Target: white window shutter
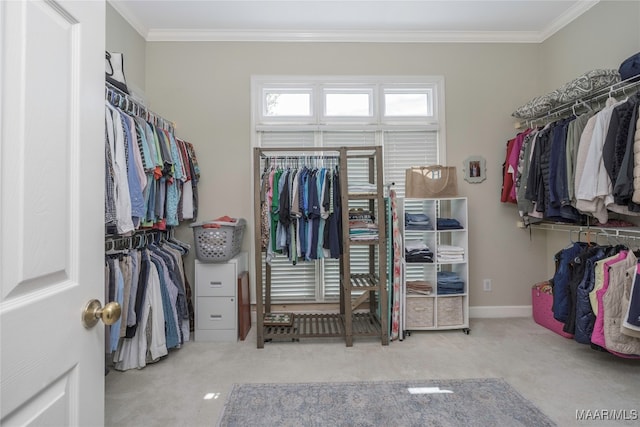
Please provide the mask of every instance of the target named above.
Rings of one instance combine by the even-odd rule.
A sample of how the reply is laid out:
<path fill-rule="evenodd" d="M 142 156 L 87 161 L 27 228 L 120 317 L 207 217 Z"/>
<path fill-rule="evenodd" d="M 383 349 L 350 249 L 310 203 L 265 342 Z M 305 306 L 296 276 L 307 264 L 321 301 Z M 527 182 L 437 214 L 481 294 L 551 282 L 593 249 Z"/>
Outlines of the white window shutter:
<path fill-rule="evenodd" d="M 438 161 L 438 131 L 388 131 L 383 134 L 385 180 L 387 184 L 393 183 L 398 197 L 404 197 L 405 191 L 405 174 L 407 169 L 413 166 L 436 165 Z"/>

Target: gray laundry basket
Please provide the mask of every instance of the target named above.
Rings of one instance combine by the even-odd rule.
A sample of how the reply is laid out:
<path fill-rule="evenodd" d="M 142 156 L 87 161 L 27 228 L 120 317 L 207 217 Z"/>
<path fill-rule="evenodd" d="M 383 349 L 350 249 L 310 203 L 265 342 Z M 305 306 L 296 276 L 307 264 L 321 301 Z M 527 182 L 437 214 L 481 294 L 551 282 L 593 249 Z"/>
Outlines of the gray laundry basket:
<path fill-rule="evenodd" d="M 194 242 L 196 250 L 196 258 L 200 261 L 206 263 L 215 263 L 228 261 L 240 252 L 246 221 L 242 218 L 238 218 L 236 222 L 210 221 L 195 223 L 189 226 L 193 228 L 194 234 Z"/>

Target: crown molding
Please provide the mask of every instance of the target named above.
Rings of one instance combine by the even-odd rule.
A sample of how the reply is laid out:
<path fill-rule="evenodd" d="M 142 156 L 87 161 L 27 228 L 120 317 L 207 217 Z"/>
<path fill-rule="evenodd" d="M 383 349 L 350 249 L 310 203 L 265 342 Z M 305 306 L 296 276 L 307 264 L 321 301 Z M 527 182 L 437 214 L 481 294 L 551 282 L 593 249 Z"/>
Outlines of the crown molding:
<path fill-rule="evenodd" d="M 563 14 L 556 19 L 547 27 L 540 32 L 540 42 L 542 42 L 553 35 L 560 30 L 584 13 L 601 1 L 599 0 L 583 0 L 575 4 Z"/>
<path fill-rule="evenodd" d="M 125 1 L 117 1 L 107 0 L 107 3 L 112 7 L 121 15 L 124 20 L 128 22 L 131 27 L 136 31 L 147 41 L 149 30 L 136 16 L 130 9 L 127 5 Z"/>
<path fill-rule="evenodd" d="M 147 42 L 164 41 L 233 41 L 256 42 L 329 42 L 392 43 L 541 43 L 597 4 L 601 0 L 581 0 L 563 14 L 559 16 L 547 27 L 541 31 L 394 31 L 321 31 L 291 30 L 287 31 L 277 30 L 215 30 L 205 29 L 197 30 L 175 29 L 149 29 L 143 24 L 123 1 L 106 0 Z"/>
<path fill-rule="evenodd" d="M 151 42 L 162 41 L 232 41 L 255 42 L 341 42 L 404 43 L 537 43 L 541 40 L 538 32 L 511 31 L 505 32 L 486 31 L 482 32 L 448 32 L 426 31 L 287 31 L 253 30 L 244 31 L 226 30 L 159 30 L 151 29 L 148 33 L 146 40 Z"/>

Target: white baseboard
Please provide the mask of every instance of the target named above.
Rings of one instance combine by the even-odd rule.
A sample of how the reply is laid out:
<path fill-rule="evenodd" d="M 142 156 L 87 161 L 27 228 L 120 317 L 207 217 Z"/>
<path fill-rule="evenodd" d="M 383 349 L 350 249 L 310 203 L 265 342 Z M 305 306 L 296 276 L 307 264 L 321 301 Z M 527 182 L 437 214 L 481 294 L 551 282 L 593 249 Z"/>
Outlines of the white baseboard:
<path fill-rule="evenodd" d="M 469 318 L 498 318 L 521 317 L 532 317 L 532 306 L 479 306 L 469 307 Z"/>
<path fill-rule="evenodd" d="M 528 305 L 529 306 L 481 306 L 469 307 L 469 318 L 500 318 L 523 317 L 532 317 L 532 306 Z M 251 312 L 251 319 L 253 325 L 256 321 L 256 313 L 253 309 Z"/>

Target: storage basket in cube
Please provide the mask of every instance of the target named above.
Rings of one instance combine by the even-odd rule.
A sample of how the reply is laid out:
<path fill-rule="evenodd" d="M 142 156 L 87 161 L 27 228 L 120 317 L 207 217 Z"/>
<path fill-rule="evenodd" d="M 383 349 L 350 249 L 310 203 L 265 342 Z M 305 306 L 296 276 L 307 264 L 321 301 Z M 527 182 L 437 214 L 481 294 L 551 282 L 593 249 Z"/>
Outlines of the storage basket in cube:
<path fill-rule="evenodd" d="M 406 297 L 406 327 L 409 331 L 413 328 L 417 328 L 434 327 L 434 297 L 428 297 L 418 296 L 416 297 Z"/>
<path fill-rule="evenodd" d="M 463 302 L 462 296 L 447 296 L 443 297 L 439 297 L 437 301 L 437 322 L 438 326 L 450 326 L 461 325 L 464 323 Z"/>
<path fill-rule="evenodd" d="M 229 260 L 239 253 L 241 248 L 244 230 L 246 226 L 246 222 L 243 218 L 239 218 L 236 222 L 214 221 L 202 222 L 191 225 L 194 232 L 194 244 L 196 251 L 196 257 L 199 261 L 207 263 L 225 262 Z"/>

